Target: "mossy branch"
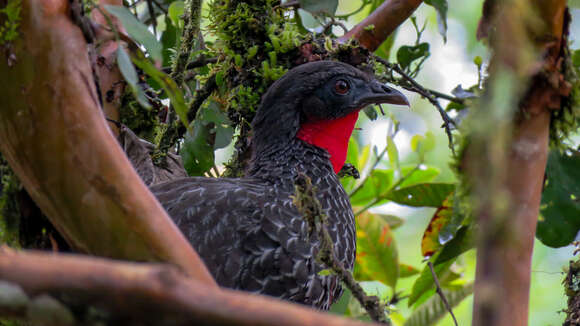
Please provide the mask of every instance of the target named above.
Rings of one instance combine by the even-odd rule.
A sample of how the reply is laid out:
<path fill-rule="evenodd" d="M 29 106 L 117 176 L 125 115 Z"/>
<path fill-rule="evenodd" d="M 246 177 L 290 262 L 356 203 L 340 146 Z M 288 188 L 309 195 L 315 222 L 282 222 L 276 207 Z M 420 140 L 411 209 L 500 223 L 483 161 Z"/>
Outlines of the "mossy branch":
<path fill-rule="evenodd" d="M 294 203 L 307 222 L 310 237 L 316 231 L 320 242 L 319 245 L 318 259 L 336 274 L 351 292 L 361 305 L 367 312 L 373 321 L 386 324 L 390 324 L 385 314 L 385 307 L 376 296 L 367 296 L 362 288 L 354 278 L 351 272 L 346 269 L 336 257 L 334 249 L 334 245 L 326 226 L 327 218 L 323 212 L 322 207 L 319 201 L 316 197 L 316 188 L 312 186 L 311 179 L 306 175 L 300 172 L 295 180 L 295 188 Z"/>
<path fill-rule="evenodd" d="M 173 65 L 170 77 L 176 82 L 178 86 L 182 84 L 184 75 L 189 57 L 195 41 L 200 31 L 200 24 L 202 4 L 202 0 L 191 0 L 186 1 L 186 5 L 184 17 L 184 28 L 182 33 L 181 44 Z"/>

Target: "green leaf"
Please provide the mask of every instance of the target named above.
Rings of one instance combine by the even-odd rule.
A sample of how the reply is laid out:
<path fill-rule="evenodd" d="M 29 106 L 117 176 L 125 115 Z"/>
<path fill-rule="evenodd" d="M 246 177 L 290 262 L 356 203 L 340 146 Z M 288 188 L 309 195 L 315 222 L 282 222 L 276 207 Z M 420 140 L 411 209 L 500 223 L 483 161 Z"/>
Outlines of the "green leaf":
<path fill-rule="evenodd" d="M 414 46 L 409 46 L 405 45 L 400 47 L 397 52 L 397 61 L 400 66 L 404 69 L 409 68 L 412 62 L 421 58 L 426 57 L 430 55 L 429 51 L 430 47 L 429 43 L 421 43 Z"/>
<path fill-rule="evenodd" d="M 187 127 L 189 127 L 187 116 L 188 109 L 186 105 L 182 91 L 172 79 L 166 74 L 158 69 L 139 51 L 137 51 L 132 58 L 134 64 L 140 68 L 163 88 L 169 98 L 174 109 L 183 124 Z"/>
<path fill-rule="evenodd" d="M 122 6 L 104 5 L 105 8 L 112 14 L 120 20 L 128 34 L 133 39 L 144 46 L 151 57 L 155 62 L 162 63 L 162 47 L 153 34 L 148 29 L 145 25 L 138 21 L 132 13 L 126 8 Z"/>
<path fill-rule="evenodd" d="M 388 224 L 382 219 L 370 213 L 366 212 L 356 217 L 357 231 L 357 251 L 356 262 L 360 271 L 359 275 L 366 279 L 381 281 L 392 288 L 395 288 L 399 274 L 398 252 L 393 234 Z"/>
<path fill-rule="evenodd" d="M 580 67 L 580 50 L 574 50 L 572 54 L 572 61 L 574 66 L 576 67 Z M 579 1 L 580 3 L 580 0 Z"/>
<path fill-rule="evenodd" d="M 163 54 L 163 66 L 170 66 L 172 61 L 172 57 L 174 53 L 174 49 L 177 47 L 180 33 L 179 29 L 175 27 L 170 18 L 166 15 L 165 20 L 166 27 L 161 36 L 160 40 L 163 47 L 162 56 Z"/>
<path fill-rule="evenodd" d="M 378 216 L 384 220 L 388 225 L 389 223 L 389 227 L 393 230 L 403 225 L 405 220 L 404 220 L 401 218 L 394 215 L 378 214 L 376 215 Z"/>
<path fill-rule="evenodd" d="M 401 175 L 405 176 L 405 180 L 399 185 L 399 188 L 403 188 L 408 187 L 419 184 L 431 182 L 433 180 L 440 174 L 440 170 L 434 167 L 427 166 L 423 165 L 418 169 L 414 166 L 405 166 L 401 168 Z M 411 171 L 413 171 L 411 175 Z"/>
<path fill-rule="evenodd" d="M 182 18 L 180 17 L 184 14 L 184 10 L 185 6 L 184 1 L 178 0 L 171 3 L 168 9 L 168 15 L 172 21 L 174 26 L 176 26 L 182 28 L 183 22 Z"/>
<path fill-rule="evenodd" d="M 439 183 L 425 183 L 403 188 L 390 192 L 385 198 L 399 204 L 416 207 L 422 207 L 426 206 L 431 207 L 440 207 L 449 194 L 455 189 L 455 184 Z"/>
<path fill-rule="evenodd" d="M 313 14 L 322 14 L 320 13 L 327 14 L 333 16 L 337 10 L 338 4 L 338 0 L 299 0 L 300 7 L 305 10 Z"/>
<path fill-rule="evenodd" d="M 444 201 L 440 207 L 439 206 L 430 221 L 423 235 L 421 243 L 421 252 L 424 257 L 430 257 L 441 248 L 442 245 L 439 240 L 439 235 L 440 231 L 451 219 L 452 214 L 453 210 L 452 203 L 450 203 L 449 199 L 450 195 Z"/>
<path fill-rule="evenodd" d="M 122 46 L 117 46 L 117 52 L 116 59 L 121 73 L 133 92 L 139 104 L 146 108 L 151 107 L 144 92 L 142 88 L 138 84 L 138 75 L 129 56 Z"/>
<path fill-rule="evenodd" d="M 405 278 L 413 276 L 420 273 L 420 270 L 410 265 L 404 264 L 401 263 L 399 266 L 399 278 Z"/>
<path fill-rule="evenodd" d="M 549 154 L 546 172 L 546 185 L 543 192 L 540 211 L 541 216 L 538 223 L 536 236 L 544 244 L 551 247 L 560 247 L 568 245 L 574 240 L 580 229 L 580 168 L 580 152 L 575 151 L 571 153 L 561 153 L 556 150 L 552 150 Z"/>
<path fill-rule="evenodd" d="M 439 320 L 445 316 L 448 312 L 439 295 L 432 297 L 413 311 L 413 312 L 405 322 L 403 326 L 416 326 L 435 325 Z M 449 304 L 452 308 L 456 306 L 473 293 L 473 283 L 463 285 L 460 289 L 452 290 L 443 289 L 443 293 Z"/>
<path fill-rule="evenodd" d="M 212 136 L 210 132 L 212 126 L 210 124 L 205 125 L 200 121 L 197 118 L 193 124 L 193 134 L 187 132 L 184 139 L 183 145 L 181 149 L 180 154 L 183 160 L 184 167 L 189 176 L 201 176 L 211 168 L 214 164 L 214 153 Z"/>
<path fill-rule="evenodd" d="M 437 12 L 438 16 L 438 27 L 440 35 L 442 36 L 445 43 L 447 39 L 446 35 L 447 29 L 447 17 L 448 5 L 447 0 L 425 0 L 425 3 L 435 8 Z"/>
<path fill-rule="evenodd" d="M 344 291 L 343 294 L 338 301 L 333 304 L 330 309 L 329 312 L 336 315 L 343 316 L 347 314 L 348 306 L 349 302 L 352 298 L 352 294 L 348 288 L 344 287 Z"/>
<path fill-rule="evenodd" d="M 366 204 L 370 201 L 380 196 L 384 195 L 388 192 L 393 181 L 394 174 L 393 170 L 385 170 L 375 169 L 367 179 L 360 190 L 355 194 L 351 198 L 351 204 L 357 206 L 361 206 Z"/>
<path fill-rule="evenodd" d="M 413 305 L 424 293 L 435 288 L 435 284 L 432 275 L 431 271 L 428 265 L 425 265 L 420 275 L 414 283 L 409 297 L 408 304 L 409 307 Z M 433 266 L 438 279 L 441 280 L 445 276 L 451 272 L 449 269 L 454 261 L 454 259 L 445 262 L 441 264 Z M 431 260 L 435 260 L 437 256 L 436 254 Z"/>
<path fill-rule="evenodd" d="M 364 114 L 370 119 L 368 120 L 374 121 L 378 118 L 378 114 L 374 105 L 369 105 L 363 109 Z"/>
<path fill-rule="evenodd" d="M 445 244 L 434 262 L 434 266 L 456 258 L 463 253 L 475 247 L 475 235 L 471 226 L 462 226 L 457 232 L 454 238 L 450 241 Z"/>
<path fill-rule="evenodd" d="M 356 166 L 354 167 L 360 170 L 361 168 L 358 164 L 359 148 L 358 143 L 355 137 L 350 137 L 348 146 L 346 162 Z"/>
<path fill-rule="evenodd" d="M 391 167 L 395 169 L 395 170 L 399 170 L 399 156 L 397 148 L 392 137 L 388 135 L 387 140 L 387 151 L 389 160 Z"/>

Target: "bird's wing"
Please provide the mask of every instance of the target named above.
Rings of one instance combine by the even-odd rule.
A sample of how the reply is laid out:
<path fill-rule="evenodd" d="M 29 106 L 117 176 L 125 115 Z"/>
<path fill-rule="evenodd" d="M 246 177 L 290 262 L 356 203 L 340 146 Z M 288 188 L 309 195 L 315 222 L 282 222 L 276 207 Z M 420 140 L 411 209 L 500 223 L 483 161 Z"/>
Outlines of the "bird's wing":
<path fill-rule="evenodd" d="M 236 179 L 184 178 L 153 186 L 151 189 L 202 258 L 220 285 L 232 288 L 261 293 L 289 300 L 317 306 L 331 286 L 333 289 L 335 281 L 317 274 L 321 269 L 315 259 L 318 248 L 318 242 L 315 235 L 310 239 L 306 239 L 307 225 L 292 202 L 290 191 L 282 193 L 279 189 L 256 179 Z"/>

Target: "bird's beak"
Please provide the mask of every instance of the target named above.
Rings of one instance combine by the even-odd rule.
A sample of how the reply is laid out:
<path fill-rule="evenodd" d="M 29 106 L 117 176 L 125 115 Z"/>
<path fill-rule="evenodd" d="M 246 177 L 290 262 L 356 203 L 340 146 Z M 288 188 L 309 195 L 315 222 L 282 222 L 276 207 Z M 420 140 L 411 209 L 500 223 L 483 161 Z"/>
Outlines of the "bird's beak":
<path fill-rule="evenodd" d="M 367 92 L 361 96 L 358 102 L 365 105 L 374 104 L 388 104 L 403 105 L 410 106 L 409 102 L 405 95 L 399 91 L 393 88 L 380 83 L 378 81 L 374 81 L 368 86 L 370 86 Z"/>

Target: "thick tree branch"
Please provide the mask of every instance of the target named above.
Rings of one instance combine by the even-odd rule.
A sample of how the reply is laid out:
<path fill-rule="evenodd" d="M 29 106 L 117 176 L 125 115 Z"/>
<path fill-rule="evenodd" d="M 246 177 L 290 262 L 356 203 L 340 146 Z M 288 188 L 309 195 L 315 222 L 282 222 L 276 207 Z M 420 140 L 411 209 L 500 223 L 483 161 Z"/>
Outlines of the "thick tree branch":
<path fill-rule="evenodd" d="M 339 41 L 346 41 L 352 38 L 358 40 L 361 45 L 370 51 L 374 51 L 379 47 L 381 43 L 385 41 L 391 33 L 411 15 L 423 1 L 421 0 L 386 0 L 383 4 L 346 34 L 339 38 Z M 372 24 L 373 28 L 369 28 Z"/>
<path fill-rule="evenodd" d="M 301 326 L 315 325 L 342 326 L 373 325 L 330 315 L 294 304 L 289 304 L 273 298 L 229 290 L 220 290 L 198 281 L 189 278 L 170 266 L 157 264 L 122 263 L 104 259 L 72 255 L 55 255 L 30 252 L 16 252 L 0 249 L 0 280 L 16 284 L 23 288 L 28 295 L 33 296 L 48 294 L 57 298 L 64 297 L 76 304 L 91 305 L 110 312 L 113 318 L 124 320 L 129 324 L 150 325 L 174 325 Z"/>
<path fill-rule="evenodd" d="M 489 34 L 494 53 L 490 66 L 490 76 L 488 90 L 483 97 L 481 106 L 474 117 L 473 133 L 466 154 L 464 164 L 472 178 L 475 211 L 480 227 L 475 288 L 473 326 L 492 325 L 527 325 L 531 259 L 548 151 L 548 140 L 550 120 L 550 109 L 559 109 L 562 92 L 559 86 L 546 81 L 561 80 L 558 65 L 562 51 L 562 39 L 566 0 L 536 0 L 531 2 L 522 0 L 496 1 L 487 0 L 484 13 L 494 16 L 484 16 L 480 25 L 480 35 Z M 490 27 L 488 32 L 481 32 L 486 26 Z"/>
<path fill-rule="evenodd" d="M 213 280 L 198 256 L 135 172 L 105 122 L 96 93 L 85 40 L 79 28 L 71 22 L 68 12 L 69 0 L 50 0 L 40 1 L 24 0 L 22 4 L 21 38 L 14 43 L 12 49 L 17 61 L 10 67 L 2 51 L 0 55 L 0 79 L 4 86 L 0 88 L 0 97 L 4 99 L 0 115 L 0 149 L 30 195 L 68 242 L 77 250 L 102 256 L 145 261 L 168 261 L 178 266 L 194 278 L 213 284 Z"/>

